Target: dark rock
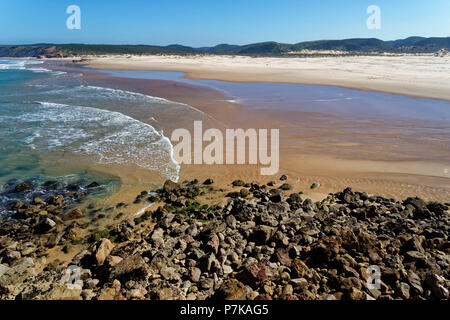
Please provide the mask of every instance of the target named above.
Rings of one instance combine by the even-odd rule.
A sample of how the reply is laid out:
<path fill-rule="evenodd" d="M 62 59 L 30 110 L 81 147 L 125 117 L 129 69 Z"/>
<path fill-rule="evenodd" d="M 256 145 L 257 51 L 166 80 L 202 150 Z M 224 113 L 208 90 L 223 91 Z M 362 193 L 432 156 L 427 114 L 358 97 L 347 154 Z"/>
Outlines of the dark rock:
<path fill-rule="evenodd" d="M 320 187 L 320 184 L 316 183 L 313 183 L 310 188 L 311 189 L 316 189 Z"/>
<path fill-rule="evenodd" d="M 253 233 L 254 238 L 256 243 L 259 244 L 266 244 L 270 239 L 275 232 L 275 228 L 263 225 L 262 225 L 256 227 Z"/>
<path fill-rule="evenodd" d="M 426 205 L 426 206 L 428 210 L 439 216 L 443 215 L 449 208 L 448 206 L 436 202 L 432 202 Z"/>
<path fill-rule="evenodd" d="M 224 282 L 217 291 L 214 296 L 214 299 L 219 301 L 226 300 L 244 300 L 247 298 L 247 294 L 246 289 L 244 284 L 235 279 L 225 280 Z"/>
<path fill-rule="evenodd" d="M 203 184 L 206 185 L 212 185 L 214 182 L 214 180 L 210 178 L 209 178 L 205 180 Z"/>
<path fill-rule="evenodd" d="M 413 291 L 413 295 L 415 296 L 418 295 L 422 295 L 424 291 L 421 285 L 421 280 L 419 276 L 414 272 L 411 270 L 410 269 L 407 273 L 407 280 Z"/>
<path fill-rule="evenodd" d="M 211 235 L 210 236 L 206 244 L 206 247 L 205 247 L 207 251 L 212 252 L 215 254 L 219 253 L 218 252 L 219 244 L 219 239 L 217 235 L 215 233 Z"/>
<path fill-rule="evenodd" d="M 236 199 L 240 197 L 240 193 L 238 192 L 231 192 L 227 194 L 226 197 L 233 198 L 231 199 Z"/>
<path fill-rule="evenodd" d="M 240 186 L 241 187 L 245 185 L 245 182 L 241 180 L 236 180 L 232 182 L 232 185 L 236 187 L 236 186 Z"/>
<path fill-rule="evenodd" d="M 425 284 L 430 288 L 433 295 L 436 299 L 440 299 L 440 300 L 449 298 L 449 291 L 441 284 L 444 284 L 445 280 L 446 279 L 438 276 L 438 275 L 431 273 L 427 273 L 425 279 Z"/>
<path fill-rule="evenodd" d="M 84 216 L 81 210 L 77 208 L 67 213 L 62 217 L 63 221 L 67 221 L 79 219 L 84 217 Z"/>
<path fill-rule="evenodd" d="M 19 193 L 30 189 L 31 187 L 31 185 L 29 183 L 25 182 L 22 183 L 17 185 L 14 190 L 15 190 L 15 192 Z"/>
<path fill-rule="evenodd" d="M 126 258 L 114 267 L 113 268 L 108 278 L 111 280 L 117 279 L 122 282 L 125 282 L 129 280 L 144 280 L 148 275 L 149 269 L 143 258 L 140 255 L 136 254 Z"/>
<path fill-rule="evenodd" d="M 266 268 L 264 263 L 260 262 L 260 263 L 250 265 L 246 267 L 237 275 L 237 279 L 238 279 L 244 283 L 249 285 L 254 288 L 258 287 L 263 284 L 266 280 L 267 279 Z"/>
<path fill-rule="evenodd" d="M 401 248 L 402 252 L 415 251 L 422 253 L 424 253 L 425 252 L 423 248 L 420 240 L 417 236 L 413 236 L 410 240 L 406 241 Z"/>
<path fill-rule="evenodd" d="M 304 262 L 302 262 L 299 258 L 295 258 L 292 262 L 291 268 L 292 270 L 292 274 L 293 274 L 295 278 L 303 278 L 309 269 Z"/>
<path fill-rule="evenodd" d="M 426 255 L 418 251 L 409 251 L 405 253 L 405 262 L 412 261 L 426 262 L 427 258 Z"/>
<path fill-rule="evenodd" d="M 292 261 L 289 255 L 289 251 L 288 250 L 283 248 L 279 248 L 278 250 L 277 248 L 276 255 L 277 259 L 281 264 L 286 266 L 289 267 L 291 266 Z"/>
<path fill-rule="evenodd" d="M 49 218 L 45 217 L 46 218 L 42 219 L 40 223 L 36 225 L 35 230 L 36 233 L 41 234 L 47 233 L 54 229 L 56 226 L 56 222 Z"/>
<path fill-rule="evenodd" d="M 49 205 L 59 206 L 63 203 L 64 199 L 64 197 L 60 195 L 56 195 L 58 196 L 52 196 L 48 198 L 47 198 L 45 202 Z"/>
<path fill-rule="evenodd" d="M 282 190 L 286 190 L 285 191 L 293 189 L 291 188 L 293 187 L 289 184 L 287 183 L 282 184 L 279 188 Z"/>
<path fill-rule="evenodd" d="M 93 182 L 85 187 L 88 189 L 89 189 L 97 188 L 101 185 L 96 182 Z"/>
<path fill-rule="evenodd" d="M 269 200 L 274 203 L 278 203 L 282 201 L 283 196 L 283 192 L 281 190 L 277 189 L 272 189 L 271 191 L 270 189 Z"/>
<path fill-rule="evenodd" d="M 46 187 L 48 187 L 56 184 L 58 182 L 56 181 L 50 180 L 52 181 L 48 181 L 44 182 L 43 186 Z"/>
<path fill-rule="evenodd" d="M 171 193 L 179 191 L 181 188 L 179 184 L 172 181 L 171 180 L 167 180 L 164 184 L 163 189 L 165 192 L 170 194 Z"/>
<path fill-rule="evenodd" d="M 240 197 L 242 198 L 246 198 L 249 194 L 250 192 L 246 189 L 241 189 L 239 193 Z"/>

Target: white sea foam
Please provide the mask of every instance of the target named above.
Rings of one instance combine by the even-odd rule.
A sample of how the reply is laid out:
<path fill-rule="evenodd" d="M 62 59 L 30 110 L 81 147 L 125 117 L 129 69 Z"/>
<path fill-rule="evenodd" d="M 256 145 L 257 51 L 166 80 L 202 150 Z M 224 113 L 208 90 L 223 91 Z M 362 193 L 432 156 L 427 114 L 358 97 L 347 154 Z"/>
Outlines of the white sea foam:
<path fill-rule="evenodd" d="M 66 74 L 66 72 L 60 71 L 56 71 L 50 70 L 46 68 L 40 67 L 28 67 L 30 66 L 43 64 L 44 62 L 45 61 L 29 60 L 0 60 L 0 70 L 28 70 L 37 73 L 50 73 L 56 75 L 61 75 Z"/>
<path fill-rule="evenodd" d="M 24 60 L 0 60 L 0 69 L 16 69 L 23 70 L 25 67 L 27 65 L 42 64 L 43 62 L 44 61 Z"/>
<path fill-rule="evenodd" d="M 359 97 L 343 97 L 339 98 L 324 99 L 320 99 L 312 100 L 314 102 L 332 102 L 348 100 L 352 100 L 359 99 Z"/>
<path fill-rule="evenodd" d="M 177 181 L 180 167 L 173 157 L 173 148 L 169 139 L 150 126 L 135 119 L 117 112 L 82 106 L 77 106 L 48 102 L 39 102 L 40 109 L 21 114 L 18 118 L 21 123 L 25 123 L 29 134 L 25 140 L 30 147 L 35 149 L 62 150 L 86 155 L 93 157 L 100 163 L 107 164 L 134 164 L 147 169 L 157 171 L 168 178 Z"/>
<path fill-rule="evenodd" d="M 157 97 L 152 96 L 139 93 L 132 92 L 124 90 L 108 88 L 103 87 L 91 86 L 79 86 L 82 88 L 87 88 L 95 90 L 97 90 L 104 93 L 108 93 L 112 95 L 112 97 L 116 98 L 125 97 L 123 96 L 129 97 L 129 96 L 141 98 L 146 100 L 150 100 L 151 102 L 155 102 L 167 104 L 176 104 L 178 103 L 163 98 Z"/>
<path fill-rule="evenodd" d="M 192 108 L 192 107 L 182 103 L 172 101 L 162 98 L 128 91 L 124 90 L 93 86 L 82 85 L 74 87 L 69 87 L 57 88 L 50 90 L 46 91 L 46 94 L 57 95 L 66 95 L 73 96 L 75 95 L 84 98 L 90 97 L 91 96 L 96 99 L 102 99 L 100 98 L 116 101 L 123 100 L 155 104 L 169 104 L 173 106 L 176 105 Z"/>

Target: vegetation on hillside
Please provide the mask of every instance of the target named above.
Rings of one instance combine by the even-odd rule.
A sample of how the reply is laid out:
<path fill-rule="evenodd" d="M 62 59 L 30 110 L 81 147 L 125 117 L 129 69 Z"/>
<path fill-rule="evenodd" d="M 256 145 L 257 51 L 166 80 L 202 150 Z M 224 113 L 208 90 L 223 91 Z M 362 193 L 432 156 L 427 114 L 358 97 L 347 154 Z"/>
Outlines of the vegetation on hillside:
<path fill-rule="evenodd" d="M 384 41 L 373 38 L 362 38 L 339 40 L 326 40 L 302 42 L 294 44 L 286 44 L 275 42 L 264 42 L 245 45 L 236 45 L 222 44 L 212 47 L 193 48 L 181 45 L 158 46 L 146 45 L 116 45 L 94 44 L 43 44 L 12 46 L 0 46 L 0 57 L 60 57 L 90 55 L 121 54 L 137 55 L 160 54 L 200 54 L 204 53 L 211 54 L 254 55 L 273 55 L 277 56 L 301 52 L 301 50 L 329 50 L 356 53 L 375 53 L 382 52 L 405 53 L 432 53 L 444 49 L 450 49 L 450 37 L 440 38 L 409 37 L 405 39 L 390 41 Z"/>

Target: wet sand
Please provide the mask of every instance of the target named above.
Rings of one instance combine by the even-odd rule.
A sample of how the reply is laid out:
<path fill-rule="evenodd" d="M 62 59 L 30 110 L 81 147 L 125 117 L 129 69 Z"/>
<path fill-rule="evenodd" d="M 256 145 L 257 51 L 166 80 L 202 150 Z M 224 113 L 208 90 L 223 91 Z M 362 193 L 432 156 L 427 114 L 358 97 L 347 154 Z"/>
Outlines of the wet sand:
<path fill-rule="evenodd" d="M 371 134 L 358 134 L 358 130 L 346 135 L 341 134 L 342 125 L 348 124 L 344 118 L 332 117 L 318 113 L 306 113 L 287 111 L 283 112 L 268 110 L 249 110 L 235 103 L 227 102 L 231 98 L 213 89 L 171 81 L 161 80 L 135 79 L 116 77 L 100 72 L 84 70 L 84 78 L 87 84 L 122 89 L 164 98 L 173 101 L 187 104 L 195 108 L 191 120 L 179 115 L 166 115 L 160 122 L 165 132 L 169 133 L 175 128 L 184 127 L 193 120 L 207 119 L 209 123 L 204 127 L 229 128 L 281 128 L 280 172 L 275 176 L 260 176 L 258 167 L 246 165 L 225 166 L 221 165 L 181 165 L 180 180 L 213 178 L 216 182 L 215 187 L 229 189 L 231 181 L 235 179 L 264 182 L 277 181 L 280 175 L 285 173 L 289 175 L 289 183 L 293 185 L 293 191 L 301 191 L 314 199 L 324 198 L 329 192 L 339 191 L 348 186 L 371 193 L 403 199 L 408 196 L 419 196 L 428 200 L 450 201 L 450 180 L 446 169 L 449 165 L 448 152 L 444 149 L 425 144 L 411 149 L 408 153 L 398 149 L 398 133 L 389 133 L 381 122 L 371 124 L 380 132 L 384 132 L 384 136 L 373 140 L 373 144 L 355 141 Z M 144 122 L 148 120 L 143 112 L 131 115 Z M 134 173 L 119 170 L 118 174 L 124 179 Z M 319 183 L 321 188 L 310 190 L 311 183 Z M 132 192 L 127 192 L 126 201 L 137 194 Z M 122 200 L 123 196 L 115 196 L 114 201 Z M 147 185 L 143 183 L 137 185 L 136 190 Z M 442 142 L 448 147 L 448 140 Z M 311 136 L 305 136 L 305 132 L 309 132 Z M 293 119 L 298 119 L 294 126 Z M 128 113 L 125 107 L 123 112 Z"/>

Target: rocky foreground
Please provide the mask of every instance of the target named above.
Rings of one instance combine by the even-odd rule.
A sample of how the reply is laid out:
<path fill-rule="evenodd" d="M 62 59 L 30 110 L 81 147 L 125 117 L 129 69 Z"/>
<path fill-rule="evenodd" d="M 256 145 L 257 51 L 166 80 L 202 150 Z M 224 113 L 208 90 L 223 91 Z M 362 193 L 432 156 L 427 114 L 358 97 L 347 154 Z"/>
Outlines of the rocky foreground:
<path fill-rule="evenodd" d="M 429 203 L 417 198 L 398 201 L 346 189 L 318 203 L 302 199 L 302 194 L 288 194 L 289 186 L 286 182 L 280 186 L 234 181 L 234 191 L 226 195 L 231 200 L 225 205 L 202 205 L 199 199 L 210 194 L 225 195 L 224 191 L 215 189 L 211 179 L 202 184 L 195 181 L 178 184 L 168 181 L 154 196 L 143 192 L 135 201 L 154 203 L 150 210 L 138 217 L 119 217 L 105 229 L 91 234 L 86 233 L 85 215 L 78 209 L 66 210 L 64 196 L 55 196 L 28 204 L 19 202 L 13 204 L 14 218 L 0 223 L 0 299 L 83 299 L 87 300 L 134 299 L 169 300 L 242 299 L 335 300 L 449 299 L 450 271 L 450 248 L 448 239 L 450 223 L 449 204 Z M 70 262 L 51 261 L 50 252 L 70 253 L 72 246 L 78 248 Z M 381 280 L 377 281 L 376 266 L 380 271 Z"/>

